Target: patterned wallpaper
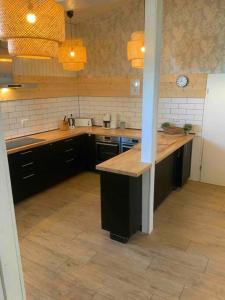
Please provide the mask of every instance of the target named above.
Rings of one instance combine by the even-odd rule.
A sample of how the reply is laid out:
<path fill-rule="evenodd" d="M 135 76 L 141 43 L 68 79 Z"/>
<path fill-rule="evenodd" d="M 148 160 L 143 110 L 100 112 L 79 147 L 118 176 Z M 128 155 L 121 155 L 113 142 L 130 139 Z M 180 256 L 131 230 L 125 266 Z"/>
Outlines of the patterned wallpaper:
<path fill-rule="evenodd" d="M 163 39 L 161 70 L 162 74 L 205 72 L 212 73 L 225 72 L 225 0 L 164 0 L 164 16 Z M 86 77 L 99 76 L 141 76 L 143 71 L 132 69 L 127 59 L 127 42 L 134 31 L 144 30 L 144 0 L 121 0 L 120 6 L 115 7 L 103 14 L 102 13 L 73 27 L 73 35 L 78 36 L 83 38 L 88 52 L 88 63 L 84 71 L 80 72 L 79 74 Z M 55 60 L 47 62 L 29 61 L 18 59 L 15 63 L 15 73 L 20 75 L 69 76 L 74 76 L 77 74 L 64 71 L 61 66 Z"/>
<path fill-rule="evenodd" d="M 127 59 L 127 41 L 130 40 L 132 32 L 139 31 L 144 29 L 144 0 L 124 0 L 121 5 L 111 10 L 103 15 L 100 15 L 89 20 L 79 24 L 76 29 L 75 35 L 82 37 L 87 48 L 88 54 L 88 63 L 86 66 L 85 70 L 80 73 L 83 76 L 100 76 L 109 75 L 107 76 L 133 75 L 137 76 L 142 75 L 142 71 L 133 69 L 131 68 L 130 63 Z"/>
<path fill-rule="evenodd" d="M 199 72 L 214 73 L 225 71 L 225 0 L 164 0 L 164 16 L 163 39 L 161 67 L 161 73 L 164 74 Z M 83 76 L 99 76 L 106 75 L 110 76 L 123 75 L 142 75 L 142 72 L 132 69 L 127 59 L 126 49 L 128 41 L 132 32 L 144 29 L 144 0 L 127 0 L 126 3 L 104 15 L 89 20 L 84 23 L 80 23 L 75 34 L 83 37 L 88 50 L 88 63 L 85 70 L 80 74 Z"/>
<path fill-rule="evenodd" d="M 161 69 L 162 73 L 193 72 L 220 73 L 225 71 L 225 0 L 164 0 L 164 30 L 163 39 L 162 62 Z"/>

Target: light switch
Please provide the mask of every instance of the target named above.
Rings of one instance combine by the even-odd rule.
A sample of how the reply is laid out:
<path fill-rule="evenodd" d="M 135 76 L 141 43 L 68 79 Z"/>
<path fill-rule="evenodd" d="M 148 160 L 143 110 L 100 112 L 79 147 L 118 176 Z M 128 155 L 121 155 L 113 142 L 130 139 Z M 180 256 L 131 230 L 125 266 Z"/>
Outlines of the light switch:
<path fill-rule="evenodd" d="M 140 94 L 141 84 L 140 79 L 131 79 L 130 82 L 130 95 L 133 96 L 140 96 Z"/>

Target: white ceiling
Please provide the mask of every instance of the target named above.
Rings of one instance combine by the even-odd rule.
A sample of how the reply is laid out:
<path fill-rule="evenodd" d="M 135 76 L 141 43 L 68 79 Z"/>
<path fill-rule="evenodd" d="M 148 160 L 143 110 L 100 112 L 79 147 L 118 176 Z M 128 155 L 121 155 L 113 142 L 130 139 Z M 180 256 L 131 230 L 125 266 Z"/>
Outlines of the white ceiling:
<path fill-rule="evenodd" d="M 98 14 L 100 14 L 107 10 L 111 9 L 113 7 L 118 5 L 124 1 L 125 0 L 55 0 L 61 4 L 63 4 L 66 10 L 73 9 L 75 10 L 75 14 L 74 21 L 72 22 L 76 23 L 81 22 Z"/>

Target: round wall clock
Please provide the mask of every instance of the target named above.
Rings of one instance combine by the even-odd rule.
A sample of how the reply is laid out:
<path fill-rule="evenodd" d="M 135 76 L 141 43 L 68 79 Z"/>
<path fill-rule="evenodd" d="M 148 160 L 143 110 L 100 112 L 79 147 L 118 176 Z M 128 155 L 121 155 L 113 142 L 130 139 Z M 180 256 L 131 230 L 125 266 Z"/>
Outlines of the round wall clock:
<path fill-rule="evenodd" d="M 180 75 L 180 77 L 179 75 L 176 81 L 176 83 L 178 87 L 182 87 L 183 88 L 187 86 L 189 82 L 189 78 L 188 77 L 184 75 Z"/>

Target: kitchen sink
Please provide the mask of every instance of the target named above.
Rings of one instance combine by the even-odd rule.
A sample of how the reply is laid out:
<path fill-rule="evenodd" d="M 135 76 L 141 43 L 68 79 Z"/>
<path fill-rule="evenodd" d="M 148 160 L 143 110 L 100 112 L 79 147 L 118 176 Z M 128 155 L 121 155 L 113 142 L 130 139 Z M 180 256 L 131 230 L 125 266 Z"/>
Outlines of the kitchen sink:
<path fill-rule="evenodd" d="M 6 142 L 6 146 L 7 150 L 13 149 L 19 147 L 21 147 L 37 143 L 45 141 L 44 139 L 40 139 L 36 138 L 24 137 L 26 138 L 20 138 L 7 141 Z"/>

